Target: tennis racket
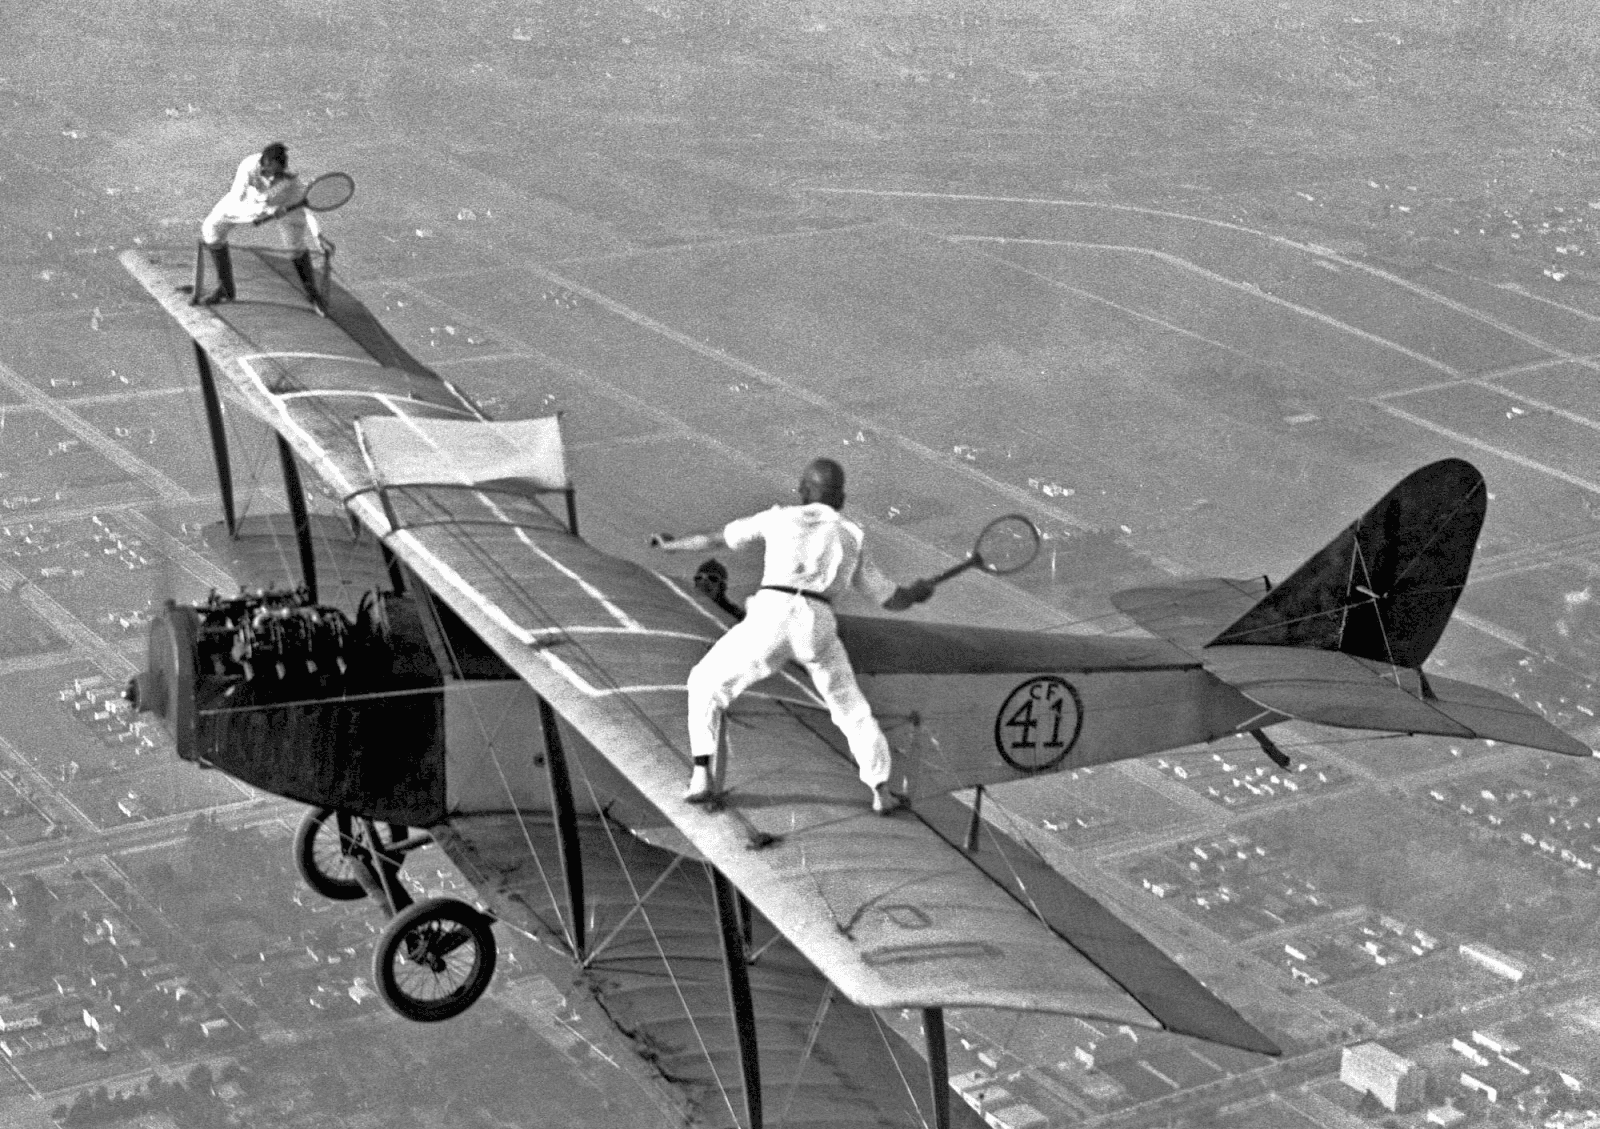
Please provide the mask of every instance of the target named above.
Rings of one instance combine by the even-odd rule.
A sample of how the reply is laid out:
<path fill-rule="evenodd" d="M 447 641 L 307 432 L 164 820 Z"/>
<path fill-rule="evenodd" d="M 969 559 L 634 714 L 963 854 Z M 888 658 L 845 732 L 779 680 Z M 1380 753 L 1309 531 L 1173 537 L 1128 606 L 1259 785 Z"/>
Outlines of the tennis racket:
<path fill-rule="evenodd" d="M 341 172 L 334 172 L 318 176 L 308 185 L 302 198 L 279 213 L 279 217 L 301 208 L 320 213 L 335 210 L 347 203 L 355 194 L 355 183 L 351 175 Z"/>
<path fill-rule="evenodd" d="M 1035 525 L 1023 515 L 1009 514 L 991 521 L 980 533 L 967 559 L 929 579 L 927 583 L 937 585 L 969 569 L 978 568 L 994 575 L 1007 575 L 1020 571 L 1034 560 L 1040 550 L 1041 536 Z"/>

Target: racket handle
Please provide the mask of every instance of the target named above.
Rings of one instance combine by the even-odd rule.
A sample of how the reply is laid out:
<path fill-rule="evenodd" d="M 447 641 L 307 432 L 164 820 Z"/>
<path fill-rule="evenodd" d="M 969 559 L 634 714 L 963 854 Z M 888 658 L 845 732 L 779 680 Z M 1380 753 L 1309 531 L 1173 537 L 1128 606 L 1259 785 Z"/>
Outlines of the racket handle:
<path fill-rule="evenodd" d="M 928 578 L 928 584 L 937 585 L 971 568 L 981 565 L 981 558 L 974 553 L 963 561 L 947 569 L 933 577 Z"/>

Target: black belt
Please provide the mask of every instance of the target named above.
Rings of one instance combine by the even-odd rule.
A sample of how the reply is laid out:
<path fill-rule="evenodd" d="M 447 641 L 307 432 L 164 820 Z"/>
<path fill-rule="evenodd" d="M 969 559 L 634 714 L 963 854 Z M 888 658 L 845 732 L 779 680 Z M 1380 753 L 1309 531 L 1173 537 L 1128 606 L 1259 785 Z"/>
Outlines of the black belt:
<path fill-rule="evenodd" d="M 759 587 L 764 590 L 771 590 L 804 597 L 821 603 L 825 605 L 831 605 L 831 599 L 822 593 L 789 586 L 764 584 Z"/>

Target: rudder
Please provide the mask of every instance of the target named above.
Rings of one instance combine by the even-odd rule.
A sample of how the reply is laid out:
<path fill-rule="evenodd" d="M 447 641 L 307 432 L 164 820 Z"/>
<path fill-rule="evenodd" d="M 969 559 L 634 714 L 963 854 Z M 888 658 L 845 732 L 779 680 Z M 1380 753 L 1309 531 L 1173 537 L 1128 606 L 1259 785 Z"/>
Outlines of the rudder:
<path fill-rule="evenodd" d="M 1402 667 L 1419 668 L 1440 639 L 1464 587 L 1486 511 L 1487 489 L 1481 473 L 1467 461 L 1450 457 L 1413 472 L 1208 645 L 1236 644 L 1278 646 L 1331 650 Z"/>

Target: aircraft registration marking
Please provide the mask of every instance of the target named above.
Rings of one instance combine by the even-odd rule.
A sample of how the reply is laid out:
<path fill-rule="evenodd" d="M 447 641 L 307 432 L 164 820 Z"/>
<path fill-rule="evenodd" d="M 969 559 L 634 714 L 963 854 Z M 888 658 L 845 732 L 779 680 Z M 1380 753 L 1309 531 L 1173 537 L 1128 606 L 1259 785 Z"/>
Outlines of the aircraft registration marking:
<path fill-rule="evenodd" d="M 922 910 L 915 905 L 895 903 L 879 906 L 882 913 L 896 925 L 904 929 L 920 930 L 931 926 L 933 920 Z"/>
<path fill-rule="evenodd" d="M 917 964 L 944 961 L 993 961 L 1003 959 L 1006 953 L 998 946 L 982 941 L 949 941 L 917 944 L 888 945 L 861 952 L 862 962 L 871 968 L 899 964 Z"/>
<path fill-rule="evenodd" d="M 1017 771 L 1035 773 L 1049 770 L 1060 764 L 1075 745 L 1081 732 L 1083 719 L 1082 701 L 1076 689 L 1061 677 L 1046 675 L 1029 679 L 1012 690 L 996 714 L 994 732 L 996 748 L 1002 758 Z"/>

